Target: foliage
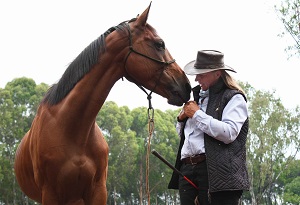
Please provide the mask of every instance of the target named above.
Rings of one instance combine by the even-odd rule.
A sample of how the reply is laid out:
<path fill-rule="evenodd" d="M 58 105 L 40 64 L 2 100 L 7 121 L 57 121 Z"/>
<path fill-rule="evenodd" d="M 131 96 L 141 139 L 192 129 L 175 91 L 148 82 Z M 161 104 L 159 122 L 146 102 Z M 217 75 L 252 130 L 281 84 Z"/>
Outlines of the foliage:
<path fill-rule="evenodd" d="M 300 175 L 299 159 L 296 158 L 300 147 L 299 130 L 300 111 L 299 106 L 292 110 L 287 110 L 282 104 L 280 99 L 275 97 L 275 92 L 257 90 L 247 83 L 241 83 L 247 95 L 249 111 L 250 127 L 247 144 L 247 160 L 251 185 L 250 191 L 245 193 L 243 197 L 244 204 L 277 204 L 281 203 L 290 204 L 298 204 L 300 185 L 299 181 Z M 147 197 L 145 181 L 147 146 L 149 135 L 149 114 L 146 107 L 141 107 L 131 110 L 126 106 L 119 107 L 116 103 L 109 101 L 104 104 L 96 118 L 97 123 L 103 132 L 110 148 L 109 153 L 109 165 L 107 186 L 108 192 L 108 204 L 146 204 Z M 21 192 L 15 179 L 13 171 L 13 162 L 16 148 L 21 139 L 29 128 L 43 94 L 49 87 L 45 84 L 36 85 L 32 79 L 20 78 L 8 83 L 4 89 L 0 89 L 0 144 L 0 204 L 36 204 Z M 164 111 L 154 109 L 154 131 L 151 137 L 151 149 L 155 149 L 159 153 L 173 165 L 177 153 L 179 138 L 175 129 L 176 117 L 181 109 Z M 171 176 L 172 170 L 153 155 L 149 156 L 150 163 L 149 182 L 151 194 L 151 204 L 178 204 L 178 192 L 166 189 Z"/>
<path fill-rule="evenodd" d="M 284 190 L 283 199 L 286 204 L 290 204 L 290 205 L 294 204 L 298 204 L 300 201 L 300 161 L 299 159 L 297 160 L 293 160 L 287 168 L 282 174 L 279 178 L 278 181 L 279 186 L 284 187 Z"/>
<path fill-rule="evenodd" d="M 247 94 L 251 100 L 249 104 L 250 120 L 250 130 L 249 130 L 247 146 L 248 165 L 250 176 L 252 186 L 248 198 L 248 200 L 256 202 L 258 204 L 271 204 L 277 201 L 278 195 L 282 195 L 282 191 L 284 188 L 284 184 L 279 183 L 278 179 L 287 169 L 295 159 L 300 145 L 299 127 L 300 121 L 298 108 L 293 111 L 286 110 L 280 101 L 281 100 L 275 97 L 275 92 L 263 91 L 257 91 L 249 85 L 245 85 L 245 90 L 253 92 Z"/>
<path fill-rule="evenodd" d="M 286 51 L 290 53 L 290 56 L 295 55 L 296 55 L 300 56 L 300 0 L 283 0 L 280 7 L 276 6 L 275 5 L 275 9 L 279 18 L 282 22 L 286 30 L 282 32 L 280 36 L 284 36 L 288 34 L 291 36 L 294 41 L 295 44 L 291 45 L 289 45 L 286 49 Z"/>
<path fill-rule="evenodd" d="M 285 202 L 289 204 L 293 204 L 298 205 L 300 201 L 300 176 L 299 176 L 295 178 L 294 177 L 293 181 L 285 186 L 285 191 L 284 196 L 283 198 Z"/>
<path fill-rule="evenodd" d="M 0 147 L 2 147 L 0 155 L 1 168 L 0 169 L 0 180 L 1 184 L 0 191 L 0 202 L 3 202 L 7 204 L 14 202 L 14 204 L 22 204 L 25 199 L 18 186 L 17 185 L 14 175 L 13 168 L 15 152 L 18 144 L 23 136 L 29 129 L 37 108 L 38 104 L 47 88 L 46 84 L 37 85 L 33 80 L 24 77 L 15 79 L 8 83 L 3 90 L 0 87 L 0 116 L 1 114 L 0 123 Z"/>
<path fill-rule="evenodd" d="M 113 102 L 106 102 L 100 111 L 97 120 L 101 129 L 105 132 L 108 143 L 110 147 L 109 162 L 108 186 L 109 198 L 108 204 L 134 202 L 142 204 L 146 199 L 146 186 L 145 182 L 146 178 L 146 166 L 147 146 L 149 134 L 149 121 L 152 113 L 148 113 L 146 108 L 139 108 L 133 109 L 131 113 L 122 114 L 124 110 L 128 110 L 128 107 L 119 107 Z M 173 155 L 171 159 L 175 159 L 174 144 L 178 144 L 173 140 L 178 138 L 175 129 L 175 122 L 176 116 L 173 111 L 169 110 L 167 114 L 155 109 L 154 118 L 155 131 L 151 137 L 151 146 L 163 154 L 167 156 Z M 171 192 L 165 188 L 171 175 L 171 170 L 166 168 L 164 164 L 160 162 L 154 157 L 150 155 L 150 173 L 149 177 L 151 193 L 155 193 L 151 198 L 160 204 L 162 199 L 167 200 Z M 125 125 L 124 120 L 129 120 L 131 124 L 130 128 L 121 126 Z M 125 171 L 125 176 L 123 171 Z"/>

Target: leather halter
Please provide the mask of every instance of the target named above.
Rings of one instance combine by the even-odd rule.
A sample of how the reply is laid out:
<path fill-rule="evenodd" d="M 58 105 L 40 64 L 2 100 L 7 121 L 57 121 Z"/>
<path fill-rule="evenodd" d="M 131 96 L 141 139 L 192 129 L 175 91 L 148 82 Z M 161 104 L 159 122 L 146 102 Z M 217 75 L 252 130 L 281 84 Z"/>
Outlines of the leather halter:
<path fill-rule="evenodd" d="M 137 54 L 153 61 L 164 65 L 164 69 L 162 70 L 160 75 L 153 88 L 150 93 L 147 92 L 144 87 L 136 82 L 134 82 L 137 86 L 147 94 L 147 98 L 149 102 L 149 108 L 152 109 L 151 100 L 151 95 L 159 83 L 162 75 L 165 70 L 167 67 L 169 65 L 175 62 L 175 59 L 173 59 L 169 61 L 163 61 L 152 57 L 144 54 L 135 50 L 133 47 L 132 40 L 132 34 L 130 28 L 129 23 L 126 23 L 126 26 L 129 33 L 129 51 L 126 57 L 124 65 L 128 76 L 132 78 L 134 81 L 134 78 L 133 78 L 129 75 L 128 74 L 126 65 L 127 61 L 128 58 L 131 53 L 135 53 Z"/>

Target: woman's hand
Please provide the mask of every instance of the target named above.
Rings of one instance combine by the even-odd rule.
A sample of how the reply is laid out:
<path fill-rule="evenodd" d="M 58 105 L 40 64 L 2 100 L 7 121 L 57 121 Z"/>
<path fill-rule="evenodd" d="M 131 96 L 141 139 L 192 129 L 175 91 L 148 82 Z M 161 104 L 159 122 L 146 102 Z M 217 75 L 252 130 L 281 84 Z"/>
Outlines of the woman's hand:
<path fill-rule="evenodd" d="M 177 117 L 177 121 L 180 122 L 184 122 L 187 117 L 188 119 L 188 117 L 185 113 L 183 109 L 182 109 L 178 116 Z"/>
<path fill-rule="evenodd" d="M 186 103 L 183 108 L 184 113 L 187 117 L 192 118 L 195 112 L 201 109 L 199 108 L 198 104 L 194 101 L 190 101 Z"/>

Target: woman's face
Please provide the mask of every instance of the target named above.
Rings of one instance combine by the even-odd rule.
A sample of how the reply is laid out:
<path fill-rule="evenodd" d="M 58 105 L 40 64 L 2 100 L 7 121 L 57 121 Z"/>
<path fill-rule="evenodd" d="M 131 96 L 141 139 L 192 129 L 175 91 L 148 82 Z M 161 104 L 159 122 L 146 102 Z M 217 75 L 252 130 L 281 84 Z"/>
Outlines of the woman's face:
<path fill-rule="evenodd" d="M 202 74 L 197 74 L 195 78 L 195 81 L 198 82 L 202 89 L 202 90 L 206 91 L 210 86 L 214 85 L 221 75 L 221 70 L 216 70 L 218 71 L 214 71 Z"/>

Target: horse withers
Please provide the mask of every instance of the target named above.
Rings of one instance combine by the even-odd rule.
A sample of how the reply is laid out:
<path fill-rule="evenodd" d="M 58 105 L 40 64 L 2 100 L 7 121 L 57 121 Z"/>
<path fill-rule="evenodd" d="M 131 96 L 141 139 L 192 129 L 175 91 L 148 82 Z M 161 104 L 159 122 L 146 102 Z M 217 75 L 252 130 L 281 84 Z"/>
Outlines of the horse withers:
<path fill-rule="evenodd" d="M 85 48 L 68 67 L 57 84 L 51 86 L 40 104 L 30 129 L 23 138 L 18 148 L 15 159 L 15 174 L 22 191 L 30 198 L 44 205 L 105 205 L 107 198 L 106 182 L 107 178 L 109 148 L 100 129 L 95 122 L 97 115 L 115 82 L 123 77 L 136 84 L 158 94 L 167 99 L 169 104 L 179 106 L 189 100 L 191 87 L 188 79 L 166 48 L 163 40 L 159 37 L 154 28 L 147 23 L 148 16 L 151 4 L 140 16 L 129 21 L 125 21 L 107 31 Z"/>

